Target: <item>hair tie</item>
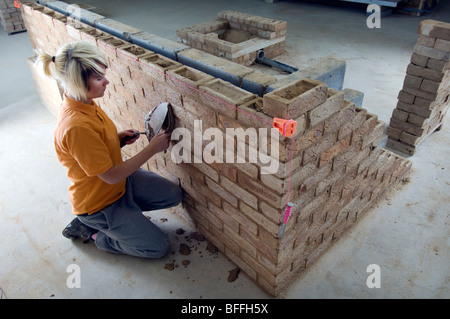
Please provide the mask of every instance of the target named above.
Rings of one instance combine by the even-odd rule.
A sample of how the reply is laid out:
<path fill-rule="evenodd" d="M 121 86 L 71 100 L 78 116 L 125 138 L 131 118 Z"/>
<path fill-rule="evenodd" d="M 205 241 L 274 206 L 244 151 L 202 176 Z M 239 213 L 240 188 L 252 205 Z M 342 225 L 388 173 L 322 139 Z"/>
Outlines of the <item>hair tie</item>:
<path fill-rule="evenodd" d="M 52 62 L 55 63 L 55 56 L 52 57 Z"/>
<path fill-rule="evenodd" d="M 71 54 L 73 50 L 73 48 L 70 48 L 67 52 L 67 59 L 68 59 L 72 58 Z"/>

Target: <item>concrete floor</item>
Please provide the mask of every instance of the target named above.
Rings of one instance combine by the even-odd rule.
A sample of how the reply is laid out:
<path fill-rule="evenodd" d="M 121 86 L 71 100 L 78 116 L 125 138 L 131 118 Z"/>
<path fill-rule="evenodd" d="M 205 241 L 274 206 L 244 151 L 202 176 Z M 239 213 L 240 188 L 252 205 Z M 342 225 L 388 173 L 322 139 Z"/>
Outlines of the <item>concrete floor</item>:
<path fill-rule="evenodd" d="M 27 32 L 9 36 L 2 30 L 0 34 L 0 247 L 0 285 L 2 298 L 271 298 L 242 273 L 235 282 L 227 282 L 228 272 L 236 267 L 222 255 L 206 252 L 206 242 L 189 242 L 194 250 L 188 257 L 178 254 L 179 243 L 187 242 L 184 236 L 195 230 L 184 221 L 166 211 L 151 212 L 152 218 L 171 238 L 175 252 L 160 260 L 146 260 L 100 252 L 93 244 L 67 240 L 60 232 L 72 218 L 67 192 L 68 182 L 65 169 L 57 162 L 51 137 L 57 120 L 41 104 L 25 59 L 33 55 Z M 285 291 L 284 298 L 450 298 L 449 258 L 450 166 L 450 125 L 444 124 L 443 128 L 426 139 L 411 159 L 413 166 L 410 182 L 391 193 L 381 202 L 346 236 Z M 387 123 L 396 104 L 412 49 L 417 39 L 416 30 L 418 23 L 425 18 L 450 22 L 450 3 L 443 3 L 431 13 L 419 18 L 401 15 L 393 15 L 382 18 L 381 29 L 367 29 L 364 9 L 333 7 L 295 1 L 284 1 L 268 5 L 263 0 L 181 1 L 169 0 L 139 1 L 87 0 L 83 2 L 97 7 L 97 13 L 166 38 L 177 40 L 175 31 L 179 28 L 215 19 L 219 11 L 230 9 L 288 21 L 287 52 L 277 60 L 301 67 L 327 56 L 347 60 L 347 69 L 344 87 L 365 92 L 364 107 Z M 366 283 L 368 276 L 367 267 L 372 264 L 380 265 L 382 287 L 369 289 Z M 67 282 L 72 264 L 79 266 L 81 288 L 69 288 Z M 171 271 L 164 268 L 165 264 L 175 262 L 178 267 Z M 176 235 L 175 230 L 180 227 L 188 231 L 183 235 Z M 190 264 L 183 267 L 182 260 L 189 260 Z"/>

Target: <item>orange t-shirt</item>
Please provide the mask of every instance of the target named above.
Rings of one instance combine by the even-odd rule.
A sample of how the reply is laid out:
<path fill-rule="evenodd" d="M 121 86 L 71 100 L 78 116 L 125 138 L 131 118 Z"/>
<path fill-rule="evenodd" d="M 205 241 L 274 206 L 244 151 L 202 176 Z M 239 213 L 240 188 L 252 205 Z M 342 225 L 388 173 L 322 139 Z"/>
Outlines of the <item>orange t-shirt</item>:
<path fill-rule="evenodd" d="M 58 159 L 68 170 L 68 176 L 71 182 L 69 192 L 73 213 L 77 215 L 96 212 L 111 204 L 121 197 L 125 192 L 126 179 L 116 184 L 112 185 L 106 183 L 97 176 L 104 173 L 114 165 L 121 163 L 122 159 L 117 129 L 115 125 L 102 109 L 94 102 L 90 105 L 73 100 L 65 96 L 60 113 L 54 136 L 55 147 Z"/>

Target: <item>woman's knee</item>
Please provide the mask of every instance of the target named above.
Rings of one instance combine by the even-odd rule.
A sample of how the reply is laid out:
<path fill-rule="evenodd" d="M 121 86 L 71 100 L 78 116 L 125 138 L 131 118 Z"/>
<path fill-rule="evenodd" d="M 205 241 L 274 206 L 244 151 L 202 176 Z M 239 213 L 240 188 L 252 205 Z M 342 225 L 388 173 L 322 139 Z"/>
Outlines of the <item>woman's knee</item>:
<path fill-rule="evenodd" d="M 152 247 L 147 249 L 141 250 L 143 251 L 139 253 L 140 257 L 155 259 L 161 258 L 165 256 L 169 252 L 170 248 L 170 244 L 167 238 L 164 238 L 166 239 L 160 241 L 156 244 L 157 243 L 153 243 Z"/>
<path fill-rule="evenodd" d="M 184 196 L 184 191 L 180 186 L 176 186 L 173 192 L 173 197 L 172 195 L 173 202 L 173 206 L 175 206 L 179 204 L 183 200 Z"/>

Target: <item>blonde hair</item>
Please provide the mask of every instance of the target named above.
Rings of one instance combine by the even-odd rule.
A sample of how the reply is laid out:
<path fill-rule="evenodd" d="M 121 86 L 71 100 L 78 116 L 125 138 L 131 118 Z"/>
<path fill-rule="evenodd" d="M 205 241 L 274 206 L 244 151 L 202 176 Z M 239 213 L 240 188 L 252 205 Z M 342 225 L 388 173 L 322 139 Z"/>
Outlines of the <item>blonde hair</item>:
<path fill-rule="evenodd" d="M 37 58 L 35 64 L 38 68 L 42 69 L 45 74 L 59 80 L 64 89 L 64 93 L 75 100 L 85 100 L 89 89 L 88 84 L 88 79 L 91 74 L 95 74 L 99 76 L 104 76 L 104 68 L 108 66 L 106 59 L 102 52 L 95 46 L 86 42 L 76 42 L 62 45 L 57 51 L 56 55 L 52 56 L 40 49 L 36 50 Z M 52 61 L 55 67 L 50 67 Z"/>

